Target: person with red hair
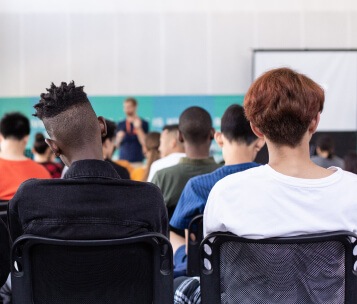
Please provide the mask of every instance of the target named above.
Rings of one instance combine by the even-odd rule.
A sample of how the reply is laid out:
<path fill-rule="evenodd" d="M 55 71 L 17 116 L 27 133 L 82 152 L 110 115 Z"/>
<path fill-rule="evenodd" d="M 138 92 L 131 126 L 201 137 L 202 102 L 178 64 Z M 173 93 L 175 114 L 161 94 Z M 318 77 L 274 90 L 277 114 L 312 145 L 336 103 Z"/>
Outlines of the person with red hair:
<path fill-rule="evenodd" d="M 245 114 L 255 135 L 265 140 L 269 154 L 269 164 L 229 175 L 217 182 L 210 192 L 204 212 L 204 235 L 214 232 L 230 232 L 242 237 L 254 239 L 289 236 L 330 231 L 357 231 L 357 197 L 356 192 L 357 176 L 338 167 L 321 168 L 310 160 L 309 142 L 318 125 L 324 102 L 324 91 L 319 85 L 306 76 L 287 68 L 280 68 L 266 72 L 251 85 L 244 99 Z M 175 280 L 175 304 L 188 303 L 200 303 L 200 292 L 199 277 L 185 279 L 181 277 Z M 226 290 L 241 290 L 241 280 L 231 280 Z M 240 302 L 253 303 L 255 295 L 241 294 Z M 297 303 L 302 294 L 296 294 L 291 290 L 289 303 Z M 257 282 L 262 278 L 246 277 L 246 281 Z M 320 277 L 327 280 L 337 278 L 330 278 L 324 272 Z M 221 294 L 222 303 L 226 303 L 226 293 Z M 315 293 L 320 293 L 318 287 Z"/>
<path fill-rule="evenodd" d="M 280 68 L 266 72 L 251 85 L 244 99 L 245 113 L 254 133 L 265 140 L 269 154 L 269 161 L 267 165 L 231 175 L 219 181 L 211 191 L 204 213 L 204 234 L 219 231 L 228 231 L 243 237 L 252 238 L 260 238 L 298 235 L 302 233 L 315 233 L 340 230 L 357 231 L 357 197 L 356 192 L 357 176 L 336 167 L 323 168 L 310 161 L 309 141 L 317 128 L 324 103 L 324 91 L 319 85 L 306 76 L 287 68 Z"/>

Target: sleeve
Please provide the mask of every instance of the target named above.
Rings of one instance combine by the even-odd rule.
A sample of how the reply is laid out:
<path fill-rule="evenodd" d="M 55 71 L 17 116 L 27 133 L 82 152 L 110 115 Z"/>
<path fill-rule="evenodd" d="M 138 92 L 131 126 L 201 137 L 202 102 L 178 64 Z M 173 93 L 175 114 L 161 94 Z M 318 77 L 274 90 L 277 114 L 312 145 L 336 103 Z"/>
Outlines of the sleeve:
<path fill-rule="evenodd" d="M 209 195 L 204 211 L 203 221 L 204 225 L 203 230 L 204 236 L 205 236 L 213 232 L 225 232 L 226 230 L 224 223 L 222 221 L 222 210 L 224 206 L 224 201 L 220 198 L 222 197 L 218 182 L 212 189 Z"/>
<path fill-rule="evenodd" d="M 202 214 L 204 206 L 206 201 L 200 194 L 196 189 L 195 184 L 195 179 L 190 179 L 186 185 L 181 195 L 175 210 L 172 219 L 171 217 L 170 225 L 175 228 L 183 230 L 187 229 L 192 219 L 197 215 Z"/>

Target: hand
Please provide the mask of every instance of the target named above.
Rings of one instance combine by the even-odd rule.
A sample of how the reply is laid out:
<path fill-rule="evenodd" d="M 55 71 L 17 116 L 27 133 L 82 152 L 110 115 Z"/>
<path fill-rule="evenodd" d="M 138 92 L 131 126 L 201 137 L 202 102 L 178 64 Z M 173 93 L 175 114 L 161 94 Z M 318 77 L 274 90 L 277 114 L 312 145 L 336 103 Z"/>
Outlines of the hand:
<path fill-rule="evenodd" d="M 142 122 L 140 118 L 139 117 L 135 117 L 133 121 L 133 125 L 135 129 L 137 129 L 141 128 L 142 124 Z"/>
<path fill-rule="evenodd" d="M 121 130 L 117 132 L 116 139 L 116 145 L 118 148 L 120 144 L 124 138 L 126 134 L 125 131 Z"/>

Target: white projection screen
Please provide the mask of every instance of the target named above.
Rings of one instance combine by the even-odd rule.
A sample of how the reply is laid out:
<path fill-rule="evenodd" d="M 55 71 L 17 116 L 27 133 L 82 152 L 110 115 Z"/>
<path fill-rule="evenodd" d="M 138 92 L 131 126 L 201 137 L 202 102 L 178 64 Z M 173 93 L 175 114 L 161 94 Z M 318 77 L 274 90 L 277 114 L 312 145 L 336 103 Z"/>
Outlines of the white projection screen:
<path fill-rule="evenodd" d="M 319 131 L 339 132 L 344 131 L 357 131 L 357 50 L 309 50 L 305 51 L 293 50 L 254 50 L 253 76 L 254 80 L 267 70 L 280 67 L 289 67 L 301 73 L 305 74 L 321 85 L 325 91 L 325 104 L 318 130 Z"/>

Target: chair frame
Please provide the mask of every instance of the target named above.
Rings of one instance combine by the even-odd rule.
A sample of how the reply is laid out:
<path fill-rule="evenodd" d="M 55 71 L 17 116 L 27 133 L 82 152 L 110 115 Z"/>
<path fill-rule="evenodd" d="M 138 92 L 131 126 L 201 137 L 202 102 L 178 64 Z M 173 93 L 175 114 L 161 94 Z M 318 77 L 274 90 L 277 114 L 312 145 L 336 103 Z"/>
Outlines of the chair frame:
<path fill-rule="evenodd" d="M 11 273 L 13 300 L 13 304 L 34 304 L 33 298 L 31 272 L 31 254 L 30 252 L 32 247 L 39 244 L 65 246 L 91 246 L 100 246 L 123 245 L 137 243 L 145 243 L 150 245 L 153 249 L 153 262 L 154 266 L 153 283 L 153 304 L 169 303 L 173 303 L 173 260 L 172 247 L 170 242 L 164 235 L 157 233 L 147 233 L 147 234 L 125 238 L 117 239 L 93 240 L 67 240 L 48 238 L 31 235 L 24 235 L 18 238 L 12 246 L 11 260 Z M 19 270 L 15 269 L 15 261 L 16 263 Z"/>
<path fill-rule="evenodd" d="M 314 243 L 330 241 L 337 241 L 342 243 L 345 249 L 345 304 L 352 304 L 357 303 L 357 273 L 353 266 L 357 260 L 357 256 L 353 256 L 353 250 L 357 243 L 357 234 L 346 231 L 331 232 L 316 234 L 311 234 L 288 237 L 261 239 L 247 239 L 225 232 L 220 232 L 209 234 L 202 242 L 200 248 L 200 262 L 201 294 L 202 304 L 214 304 L 221 303 L 220 282 L 220 246 L 226 242 L 252 243 L 267 244 L 293 244 Z M 208 259 L 211 265 L 211 269 L 207 269 L 204 264 L 204 259 Z M 209 255 L 205 250 L 205 246 L 209 246 L 212 251 Z M 355 239 L 352 242 L 351 238 Z"/>
<path fill-rule="evenodd" d="M 196 215 L 191 221 L 188 228 L 188 237 L 187 260 L 187 275 L 191 277 L 200 275 L 200 250 L 199 252 L 200 245 L 203 239 L 203 215 Z M 194 235 L 195 239 L 191 239 L 192 234 Z"/>

